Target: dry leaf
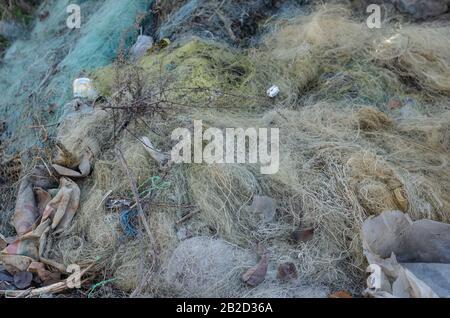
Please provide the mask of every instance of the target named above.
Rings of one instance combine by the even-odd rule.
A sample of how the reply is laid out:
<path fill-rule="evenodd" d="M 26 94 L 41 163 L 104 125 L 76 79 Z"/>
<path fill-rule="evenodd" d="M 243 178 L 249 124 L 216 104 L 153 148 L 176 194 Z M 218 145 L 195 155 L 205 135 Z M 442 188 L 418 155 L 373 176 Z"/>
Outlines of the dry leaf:
<path fill-rule="evenodd" d="M 42 282 L 44 282 L 48 280 L 51 276 L 52 273 L 46 269 L 44 264 L 39 262 L 32 262 L 28 268 L 27 271 L 31 273 L 37 274 L 37 275 Z"/>
<path fill-rule="evenodd" d="M 260 284 L 264 281 L 267 272 L 269 256 L 266 252 L 261 258 L 261 259 L 258 263 L 258 264 L 251 268 L 245 273 L 243 274 L 242 278 L 245 283 L 252 287 L 258 286 Z"/>
<path fill-rule="evenodd" d="M 313 240 L 314 232 L 314 228 L 311 228 L 301 229 L 300 228 L 296 230 L 291 234 L 291 238 L 296 242 L 306 242 L 311 240 L 312 238 Z"/>
<path fill-rule="evenodd" d="M 406 212 L 408 208 L 408 200 L 405 193 L 404 189 L 400 188 L 396 188 L 393 192 L 394 194 L 394 198 L 397 205 L 403 212 Z"/>
<path fill-rule="evenodd" d="M 296 267 L 292 262 L 285 262 L 287 263 L 280 264 L 278 267 L 278 271 L 277 278 L 282 281 L 286 281 L 295 280 L 298 278 L 298 275 Z"/>
<path fill-rule="evenodd" d="M 345 291 L 339 291 L 334 293 L 333 293 L 329 295 L 329 298 L 353 298 L 351 294 Z"/>

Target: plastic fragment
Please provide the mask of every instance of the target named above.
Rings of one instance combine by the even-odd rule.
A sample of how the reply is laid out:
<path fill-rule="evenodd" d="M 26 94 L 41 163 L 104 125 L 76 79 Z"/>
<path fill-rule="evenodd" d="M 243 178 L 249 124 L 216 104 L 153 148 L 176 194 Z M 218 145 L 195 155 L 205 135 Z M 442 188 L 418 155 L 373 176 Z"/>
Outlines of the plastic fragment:
<path fill-rule="evenodd" d="M 73 92 L 74 98 L 79 98 L 94 99 L 98 96 L 94 88 L 92 80 L 88 78 L 79 78 L 74 80 L 73 85 Z"/>
<path fill-rule="evenodd" d="M 141 35 L 137 38 L 136 42 L 131 49 L 131 55 L 134 60 L 138 59 L 144 55 L 148 51 L 153 47 L 153 39 L 151 36 Z"/>
<path fill-rule="evenodd" d="M 271 198 L 267 196 L 261 196 L 255 195 L 252 204 L 249 209 L 250 209 L 251 213 L 253 213 L 261 215 L 265 223 L 266 222 L 270 222 L 274 219 L 276 212 L 276 206 L 275 201 Z"/>
<path fill-rule="evenodd" d="M 280 90 L 278 86 L 274 85 L 272 86 L 267 90 L 267 94 L 270 98 L 274 98 L 275 97 L 280 93 Z"/>

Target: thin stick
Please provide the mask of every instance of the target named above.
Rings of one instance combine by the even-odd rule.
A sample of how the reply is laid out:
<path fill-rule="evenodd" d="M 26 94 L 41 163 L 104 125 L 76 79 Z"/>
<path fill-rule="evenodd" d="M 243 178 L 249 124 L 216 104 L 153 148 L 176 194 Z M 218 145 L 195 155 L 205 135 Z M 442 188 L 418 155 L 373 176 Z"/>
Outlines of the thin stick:
<path fill-rule="evenodd" d="M 29 126 L 27 127 L 31 129 L 35 129 L 46 128 L 56 126 L 60 124 L 60 122 L 57 123 L 45 125 L 35 125 Z"/>
<path fill-rule="evenodd" d="M 123 169 L 127 176 L 129 180 L 130 186 L 136 201 L 136 205 L 138 209 L 138 213 L 141 220 L 149 238 L 152 245 L 155 246 L 155 241 L 148 224 L 146 217 L 144 213 L 139 195 L 137 188 L 135 179 L 128 167 L 122 152 L 119 148 L 116 148 L 116 152 L 119 158 L 122 165 Z"/>
<path fill-rule="evenodd" d="M 106 199 L 111 195 L 113 191 L 111 190 L 109 190 L 102 199 L 98 206 L 97 205 L 97 210 L 100 209 L 100 208 Z"/>
<path fill-rule="evenodd" d="M 200 212 L 200 210 L 198 209 L 196 210 L 195 210 L 189 213 L 177 221 L 176 224 L 178 225 L 184 222 L 189 219 L 196 214 Z"/>

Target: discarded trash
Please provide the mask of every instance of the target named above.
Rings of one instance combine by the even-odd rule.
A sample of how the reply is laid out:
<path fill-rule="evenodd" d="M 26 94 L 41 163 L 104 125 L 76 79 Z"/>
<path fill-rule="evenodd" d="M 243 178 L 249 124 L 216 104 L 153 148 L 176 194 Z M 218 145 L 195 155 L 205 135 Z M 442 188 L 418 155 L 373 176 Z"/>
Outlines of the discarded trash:
<path fill-rule="evenodd" d="M 143 144 L 146 150 L 154 160 L 158 162 L 160 169 L 165 170 L 169 169 L 171 167 L 172 163 L 169 155 L 162 152 L 155 147 L 149 139 L 150 138 L 143 136 L 140 140 Z"/>
<path fill-rule="evenodd" d="M 51 227 L 54 231 L 54 233 L 59 233 L 63 231 L 69 224 L 72 220 L 79 206 L 80 190 L 77 184 L 71 180 L 66 178 L 60 178 L 60 188 L 58 193 L 48 204 L 43 214 L 42 219 L 44 221 L 49 218 L 53 219 Z"/>
<path fill-rule="evenodd" d="M 278 86 L 274 85 L 272 86 L 267 90 L 267 94 L 270 98 L 274 98 L 275 97 L 279 94 L 280 90 Z"/>
<path fill-rule="evenodd" d="M 33 186 L 29 179 L 24 179 L 20 185 L 16 203 L 15 210 L 12 221 L 13 226 L 16 230 L 16 233 L 20 236 L 31 230 L 32 227 L 38 216 L 36 209 L 36 204 L 33 190 Z"/>
<path fill-rule="evenodd" d="M 291 262 L 287 262 L 279 265 L 278 268 L 277 278 L 282 281 L 285 282 L 292 280 L 297 280 L 298 276 L 297 270 L 295 264 Z"/>
<path fill-rule="evenodd" d="M 121 227 L 125 235 L 129 237 L 135 237 L 138 233 L 136 229 L 138 212 L 135 209 L 129 210 L 126 209 L 122 211 L 121 210 L 119 218 Z"/>
<path fill-rule="evenodd" d="M 387 211 L 378 216 L 367 219 L 363 225 L 362 234 L 364 253 L 370 265 L 371 274 L 368 280 L 368 288 L 363 292 L 366 296 L 383 298 L 388 297 L 416 298 L 445 297 L 450 297 L 450 225 L 425 219 L 413 222 L 408 215 L 398 211 Z"/>
<path fill-rule="evenodd" d="M 119 208 L 120 209 L 126 207 L 131 207 L 131 201 L 127 199 L 111 199 L 113 198 L 106 200 L 105 207 L 108 209 L 115 209 Z"/>
<path fill-rule="evenodd" d="M 73 85 L 73 92 L 74 98 L 94 99 L 98 96 L 94 88 L 92 80 L 88 78 L 79 78 L 74 80 Z"/>
<path fill-rule="evenodd" d="M 314 235 L 314 228 L 307 228 L 303 229 L 299 228 L 292 232 L 291 237 L 292 240 L 297 243 L 302 242 L 307 242 L 313 239 Z"/>
<path fill-rule="evenodd" d="M 88 298 L 92 298 L 92 296 L 94 292 L 97 288 L 102 286 L 108 283 L 112 282 L 116 280 L 114 277 L 113 279 L 109 279 L 98 283 L 91 286 L 88 292 Z"/>
<path fill-rule="evenodd" d="M 90 151 L 86 151 L 79 157 L 69 152 L 62 144 L 57 144 L 58 152 L 56 157 L 52 166 L 57 172 L 60 176 L 76 178 L 81 178 L 85 177 L 89 175 L 91 171 L 91 160 L 93 156 Z"/>
<path fill-rule="evenodd" d="M 12 256 L 26 256 L 32 259 L 38 259 L 40 255 L 39 254 L 39 248 L 41 239 L 45 240 L 44 235 L 48 232 L 50 220 L 48 220 L 38 225 L 34 230 L 29 232 L 18 238 L 4 249 L 3 252 Z"/>
<path fill-rule="evenodd" d="M 45 206 L 48 201 L 48 196 L 42 188 L 48 188 L 53 185 L 46 169 L 38 166 L 33 169 L 30 175 L 22 180 L 20 184 L 14 214 L 12 220 L 12 224 L 14 227 L 18 236 L 21 236 L 26 233 L 29 232 L 36 221 L 42 214 Z"/>
<path fill-rule="evenodd" d="M 47 242 L 48 233 L 52 230 L 54 234 L 64 231 L 71 221 L 75 214 L 79 204 L 80 191 L 78 185 L 70 179 L 60 178 L 60 186 L 54 198 L 51 199 L 49 188 L 52 184 L 41 170 L 36 166 L 32 175 L 22 180 L 13 220 L 13 224 L 19 236 L 13 240 L 2 240 L 8 245 L 0 252 L 0 262 L 9 273 L 15 275 L 14 282 L 17 288 L 29 288 L 34 272 L 42 283 L 60 275 L 46 270 L 45 265 L 52 265 L 57 263 L 42 258 Z M 55 265 L 59 271 L 62 266 Z"/>
<path fill-rule="evenodd" d="M 271 222 L 275 216 L 276 210 L 276 206 L 275 202 L 272 198 L 265 196 L 261 196 L 255 195 L 253 199 L 252 205 L 249 208 L 251 213 L 253 213 L 261 215 L 265 223 L 266 222 Z"/>
<path fill-rule="evenodd" d="M 149 50 L 153 47 L 153 39 L 151 36 L 141 35 L 139 35 L 136 42 L 132 47 L 130 52 L 133 59 L 136 60 L 143 56 Z"/>

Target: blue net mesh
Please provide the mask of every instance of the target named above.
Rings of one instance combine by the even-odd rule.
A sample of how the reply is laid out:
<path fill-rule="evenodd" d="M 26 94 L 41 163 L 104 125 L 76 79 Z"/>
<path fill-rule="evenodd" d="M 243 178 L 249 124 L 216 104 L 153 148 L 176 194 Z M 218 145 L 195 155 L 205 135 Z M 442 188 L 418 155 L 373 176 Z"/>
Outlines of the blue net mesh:
<path fill-rule="evenodd" d="M 6 151 L 10 153 L 36 145 L 37 139 L 34 134 L 30 134 L 29 125 L 57 122 L 62 113 L 64 104 L 72 98 L 72 80 L 94 69 L 109 64 L 116 55 L 120 44 L 128 45 L 137 37 L 138 31 L 135 25 L 136 17 L 147 10 L 153 0 L 49 0 L 37 11 L 50 13 L 48 17 L 42 21 L 37 21 L 30 33 L 23 38 L 14 42 L 7 51 L 0 67 L 0 90 L 2 94 L 0 101 L 0 118 L 7 123 L 6 131 L 2 136 L 8 147 Z M 69 4 L 79 4 L 81 9 L 81 29 L 69 29 L 65 22 L 71 14 L 66 12 Z M 50 106 L 54 111 L 47 111 Z"/>

